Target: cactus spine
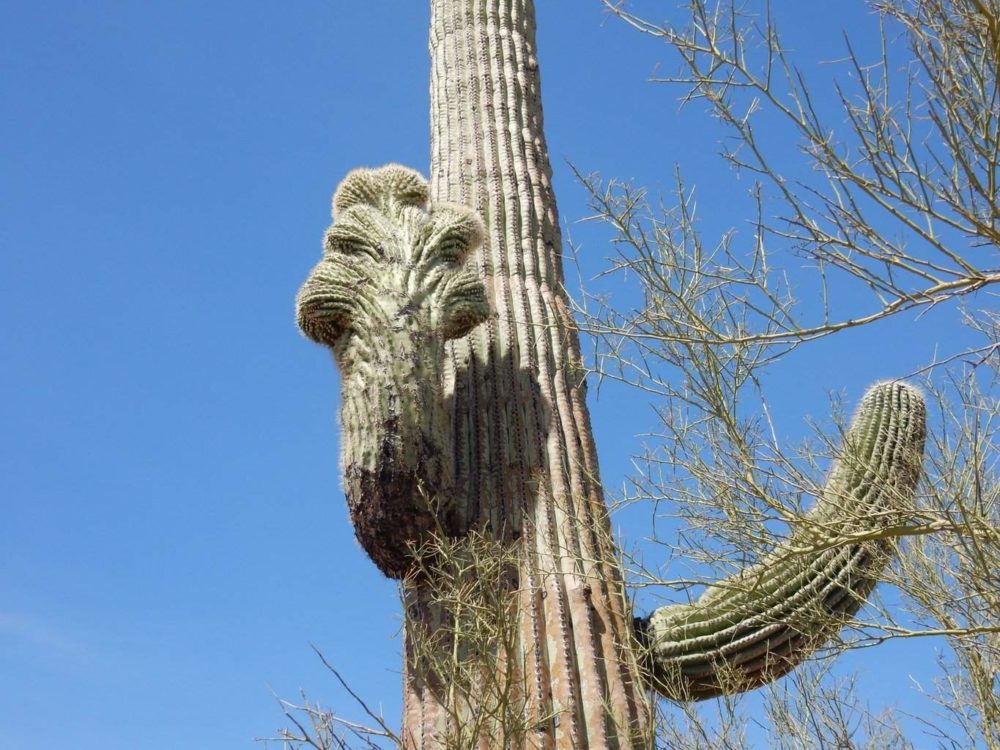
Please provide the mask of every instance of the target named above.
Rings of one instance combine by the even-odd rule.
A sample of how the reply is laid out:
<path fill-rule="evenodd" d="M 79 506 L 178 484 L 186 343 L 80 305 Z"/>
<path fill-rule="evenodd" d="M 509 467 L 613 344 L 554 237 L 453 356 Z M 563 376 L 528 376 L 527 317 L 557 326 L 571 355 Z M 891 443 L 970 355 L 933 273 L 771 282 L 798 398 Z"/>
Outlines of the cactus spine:
<path fill-rule="evenodd" d="M 338 190 L 324 255 L 299 296 L 299 322 L 306 335 L 331 347 L 342 373 L 344 469 L 349 508 L 361 543 L 386 575 L 403 576 L 412 562 L 406 551 L 436 527 L 455 535 L 470 527 L 518 548 L 516 619 L 520 636 L 511 701 L 523 700 L 529 731 L 516 737 L 480 737 L 470 746 L 549 749 L 648 748 L 651 743 L 647 686 L 675 698 L 695 698 L 751 687 L 780 675 L 816 647 L 867 594 L 892 544 L 877 540 L 843 544 L 843 533 L 870 532 L 899 519 L 917 480 L 923 436 L 923 406 L 917 393 L 902 385 L 879 386 L 867 396 L 812 521 L 831 533 L 827 540 L 794 533 L 788 545 L 737 578 L 714 586 L 693 606 L 663 608 L 634 624 L 628 617 L 622 577 L 610 537 L 581 376 L 579 346 L 562 289 L 561 242 L 544 137 L 532 0 L 431 0 L 431 209 L 419 177 L 399 167 L 352 173 Z M 445 619 L 425 579 L 409 578 L 404 588 L 408 621 L 402 738 L 410 750 L 444 749 L 476 695 L 454 696 L 412 648 L 413 631 L 436 629 Z M 478 282 L 459 265 L 478 240 L 472 218 L 452 203 L 470 206 L 485 221 L 485 243 L 473 256 Z"/>

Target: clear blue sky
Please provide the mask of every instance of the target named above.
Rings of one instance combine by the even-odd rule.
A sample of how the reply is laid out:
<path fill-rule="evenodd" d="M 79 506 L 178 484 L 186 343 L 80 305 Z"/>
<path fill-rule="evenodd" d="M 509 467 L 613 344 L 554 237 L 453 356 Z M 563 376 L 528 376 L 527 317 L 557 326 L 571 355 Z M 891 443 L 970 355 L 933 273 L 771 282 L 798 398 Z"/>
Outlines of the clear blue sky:
<path fill-rule="evenodd" d="M 353 538 L 337 477 L 337 379 L 327 353 L 298 336 L 293 317 L 294 292 L 318 257 L 333 186 L 351 167 L 397 161 L 427 171 L 427 9 L 421 0 L 144 2 L 137 0 L 34 0 L 0 7 L 0 253 L 0 508 L 0 750 L 150 750 L 247 748 L 283 723 L 273 694 L 295 699 L 300 689 L 328 704 L 349 706 L 308 646 L 315 643 L 360 692 L 396 722 L 399 711 L 399 616 L 394 587 L 364 558 Z M 678 112 L 676 91 L 645 82 L 657 63 L 673 66 L 666 50 L 607 17 L 596 0 L 541 1 L 539 39 L 548 132 L 563 220 L 583 250 L 588 275 L 609 255 L 597 230 L 574 224 L 587 210 L 565 163 L 667 189 L 676 161 L 697 185 L 708 227 L 745 223 L 728 205 L 746 190 L 716 158 L 717 133 L 699 110 Z M 873 380 L 905 373 L 929 359 L 934 335 L 886 325 L 878 334 L 846 336 L 820 354 L 799 354 L 775 374 L 777 423 L 790 440 L 806 434 L 804 417 L 824 418 L 828 391 L 842 389 L 852 403 Z M 792 46 L 800 38 L 802 62 L 841 58 L 844 27 L 870 44 L 872 19 L 860 2 L 796 3 L 774 3 Z M 653 424 L 644 399 L 621 395 L 593 404 L 605 480 L 619 486 L 641 433 Z M 848 658 L 875 700 L 919 709 L 908 678 L 931 652 L 892 646 Z M 635 541 L 648 532 L 648 515 L 622 518 L 622 534 Z"/>

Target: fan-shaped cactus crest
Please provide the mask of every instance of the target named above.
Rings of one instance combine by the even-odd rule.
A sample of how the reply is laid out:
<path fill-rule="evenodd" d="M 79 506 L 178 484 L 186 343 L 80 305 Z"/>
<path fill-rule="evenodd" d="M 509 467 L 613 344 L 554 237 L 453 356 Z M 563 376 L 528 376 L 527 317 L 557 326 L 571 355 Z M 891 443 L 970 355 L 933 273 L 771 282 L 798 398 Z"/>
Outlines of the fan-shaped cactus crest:
<path fill-rule="evenodd" d="M 418 172 L 392 164 L 378 169 L 353 170 L 341 183 L 333 198 L 334 222 L 325 235 L 323 258 L 313 270 L 298 297 L 298 319 L 301 330 L 312 339 L 330 347 L 341 372 L 342 467 L 349 508 L 359 541 L 384 574 L 396 578 L 405 574 L 412 549 L 419 546 L 428 532 L 458 533 L 465 526 L 456 506 L 447 417 L 442 395 L 444 342 L 467 333 L 489 315 L 484 286 L 462 263 L 483 238 L 482 224 L 468 208 L 447 204 L 428 205 L 428 186 Z"/>

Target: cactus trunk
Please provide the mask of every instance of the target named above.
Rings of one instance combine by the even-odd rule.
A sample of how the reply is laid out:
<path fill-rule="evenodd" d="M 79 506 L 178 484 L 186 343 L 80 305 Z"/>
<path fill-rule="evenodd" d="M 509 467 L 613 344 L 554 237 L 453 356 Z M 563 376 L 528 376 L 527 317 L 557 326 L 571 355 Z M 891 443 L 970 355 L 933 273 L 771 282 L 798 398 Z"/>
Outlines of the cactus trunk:
<path fill-rule="evenodd" d="M 466 338 L 450 343 L 445 393 L 451 408 L 457 482 L 469 517 L 496 536 L 520 545 L 517 612 L 521 645 L 512 679 L 519 680 L 530 730 L 523 747 L 556 748 L 646 747 L 647 710 L 632 643 L 621 577 L 609 535 L 581 373 L 579 349 L 562 288 L 561 241 L 543 130 L 532 3 L 521 0 L 433 0 L 431 27 L 431 199 L 470 205 L 485 221 L 487 239 L 477 259 L 495 315 Z M 438 747 L 450 708 L 415 664 L 408 665 L 403 738 L 421 750 Z M 411 616 L 433 623 L 439 616 L 415 583 L 409 592 Z"/>

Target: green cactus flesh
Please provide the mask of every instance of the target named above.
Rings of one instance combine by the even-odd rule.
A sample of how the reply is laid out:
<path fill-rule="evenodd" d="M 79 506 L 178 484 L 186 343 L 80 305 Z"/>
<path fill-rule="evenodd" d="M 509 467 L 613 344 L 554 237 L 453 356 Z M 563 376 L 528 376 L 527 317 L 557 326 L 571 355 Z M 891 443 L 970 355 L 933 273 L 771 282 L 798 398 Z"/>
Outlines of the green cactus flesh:
<path fill-rule="evenodd" d="M 647 668 L 654 687 L 668 697 L 681 700 L 700 699 L 752 689 L 789 671 L 837 631 L 840 625 L 858 610 L 893 553 L 895 536 L 879 532 L 902 524 L 911 508 L 920 471 L 925 433 L 925 407 L 918 391 L 902 383 L 882 383 L 871 388 L 862 401 L 817 505 L 787 542 L 751 568 L 709 587 L 694 604 L 664 606 L 636 623 L 638 638 L 646 648 Z"/>
<path fill-rule="evenodd" d="M 413 547 L 419 546 L 429 532 L 461 533 L 464 522 L 454 504 L 449 424 L 442 396 L 442 373 L 445 341 L 465 335 L 490 314 L 484 286 L 463 262 L 482 240 L 482 224 L 469 208 L 450 204 L 428 205 L 428 186 L 418 172 L 390 164 L 382 168 L 353 170 L 341 183 L 333 198 L 334 222 L 325 235 L 324 256 L 297 295 L 298 325 L 306 336 L 331 348 L 341 374 L 342 467 L 349 510 L 360 544 L 385 575 L 402 578 L 410 565 Z"/>

